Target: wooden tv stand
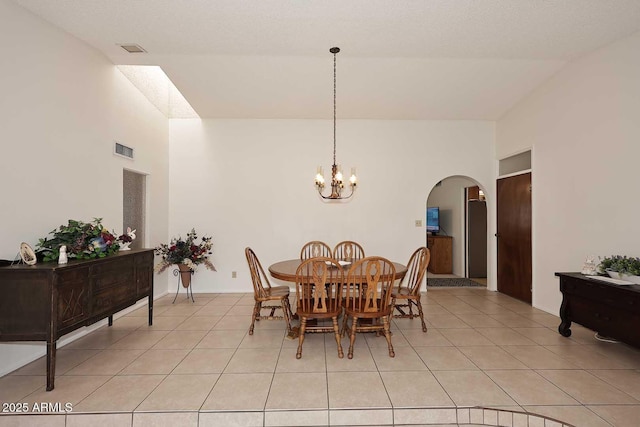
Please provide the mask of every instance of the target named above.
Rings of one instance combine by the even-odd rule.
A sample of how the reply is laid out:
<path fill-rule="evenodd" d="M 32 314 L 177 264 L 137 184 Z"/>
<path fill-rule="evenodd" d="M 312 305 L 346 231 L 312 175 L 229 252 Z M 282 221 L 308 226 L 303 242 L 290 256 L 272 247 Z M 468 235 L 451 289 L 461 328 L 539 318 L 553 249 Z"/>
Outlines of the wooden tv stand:
<path fill-rule="evenodd" d="M 148 297 L 148 323 L 152 325 L 153 295 L 153 263 L 154 255 L 152 249 L 122 251 L 112 256 L 94 260 L 71 261 L 67 264 L 41 263 L 31 266 L 22 264 L 0 267 L 0 342 L 19 341 L 47 341 L 47 392 L 54 389 L 56 351 L 56 341 L 62 336 L 81 327 L 90 325 L 107 317 L 109 326 L 113 323 L 113 314 L 134 304 L 143 297 Z"/>
<path fill-rule="evenodd" d="M 431 258 L 428 267 L 428 271 L 435 274 L 453 274 L 452 236 L 429 235 L 427 238 L 427 246 L 430 251 Z"/>
<path fill-rule="evenodd" d="M 570 324 L 574 322 L 593 330 L 604 336 L 612 338 L 640 348 L 640 285 L 616 285 L 591 276 L 587 276 L 577 273 L 555 273 L 560 279 L 560 288 L 563 298 L 560 310 L 561 323 L 557 331 L 562 335 L 568 338 L 571 334 Z"/>

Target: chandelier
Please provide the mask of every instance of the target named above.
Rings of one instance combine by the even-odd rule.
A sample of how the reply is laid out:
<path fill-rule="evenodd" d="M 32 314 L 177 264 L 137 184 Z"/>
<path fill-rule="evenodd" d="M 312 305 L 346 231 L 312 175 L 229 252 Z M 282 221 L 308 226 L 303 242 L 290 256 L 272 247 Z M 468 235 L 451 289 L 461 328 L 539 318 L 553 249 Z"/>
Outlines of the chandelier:
<path fill-rule="evenodd" d="M 341 50 L 337 47 L 332 47 L 330 51 L 334 56 L 334 71 L 333 75 L 334 79 L 333 92 L 333 162 L 331 170 L 331 193 L 327 197 L 323 193 L 325 182 L 322 167 L 318 167 L 315 179 L 315 185 L 320 196 L 324 199 L 332 200 L 347 199 L 352 196 L 356 187 L 356 183 L 357 179 L 355 173 L 355 168 L 351 168 L 351 176 L 349 180 L 350 184 L 351 190 L 348 196 L 342 196 L 342 192 L 344 187 L 342 168 L 336 163 L 336 54 Z"/>

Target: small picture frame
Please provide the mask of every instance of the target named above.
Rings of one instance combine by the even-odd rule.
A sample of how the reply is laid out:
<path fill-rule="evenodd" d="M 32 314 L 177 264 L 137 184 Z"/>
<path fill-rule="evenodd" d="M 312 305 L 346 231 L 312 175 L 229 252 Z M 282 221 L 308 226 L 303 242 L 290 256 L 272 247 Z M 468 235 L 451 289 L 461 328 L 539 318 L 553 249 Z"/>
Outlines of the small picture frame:
<path fill-rule="evenodd" d="M 37 261 L 36 255 L 35 254 L 33 250 L 29 244 L 25 242 L 22 242 L 20 248 L 20 256 L 23 262 L 28 265 L 35 265 Z"/>

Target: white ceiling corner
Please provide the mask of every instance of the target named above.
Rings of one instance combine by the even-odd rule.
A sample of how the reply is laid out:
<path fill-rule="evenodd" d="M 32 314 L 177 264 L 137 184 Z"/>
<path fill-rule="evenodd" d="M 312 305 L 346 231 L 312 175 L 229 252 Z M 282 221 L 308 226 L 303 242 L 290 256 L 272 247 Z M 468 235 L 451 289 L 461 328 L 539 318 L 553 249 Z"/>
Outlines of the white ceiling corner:
<path fill-rule="evenodd" d="M 120 65 L 116 66 L 146 98 L 168 118 L 198 118 L 199 116 L 159 66 Z"/>

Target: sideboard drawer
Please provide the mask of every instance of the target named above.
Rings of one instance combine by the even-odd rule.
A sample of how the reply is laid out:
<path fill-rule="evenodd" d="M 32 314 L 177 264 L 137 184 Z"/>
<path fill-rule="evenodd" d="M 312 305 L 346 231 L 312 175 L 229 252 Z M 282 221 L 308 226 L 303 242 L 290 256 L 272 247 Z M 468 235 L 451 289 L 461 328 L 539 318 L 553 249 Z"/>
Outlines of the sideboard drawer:
<path fill-rule="evenodd" d="M 109 311 L 114 307 L 116 307 L 129 301 L 135 298 L 135 294 L 136 290 L 135 286 L 128 282 L 120 285 L 101 290 L 97 292 L 94 292 L 92 302 L 92 316 L 100 315 Z"/>
<path fill-rule="evenodd" d="M 579 324 L 588 325 L 592 329 L 606 335 L 608 331 L 616 330 L 628 326 L 628 314 L 622 311 L 606 305 L 599 305 L 595 306 L 591 300 L 578 297 L 571 298 L 570 310 L 572 320 Z"/>
<path fill-rule="evenodd" d="M 596 301 L 600 304 L 618 308 L 624 310 L 640 310 L 640 294 L 627 292 L 626 286 L 613 286 L 603 282 L 598 283 L 597 279 L 586 278 L 581 280 L 573 277 L 566 277 L 561 283 L 561 291 L 568 294 L 577 295 L 582 298 L 589 299 Z"/>
<path fill-rule="evenodd" d="M 105 289 L 119 285 L 124 282 L 133 283 L 134 280 L 133 257 L 117 260 L 121 262 L 107 262 L 92 267 L 90 274 L 93 292 L 98 292 Z"/>
<path fill-rule="evenodd" d="M 136 266 L 142 265 L 146 266 L 148 265 L 152 265 L 154 258 L 154 253 L 152 252 L 145 252 L 143 253 L 137 254 L 134 259 Z"/>
<path fill-rule="evenodd" d="M 76 268 L 64 269 L 58 272 L 58 282 L 71 284 L 72 283 L 83 283 L 88 287 L 88 282 L 87 280 L 89 272 L 88 266 L 83 268 Z"/>

